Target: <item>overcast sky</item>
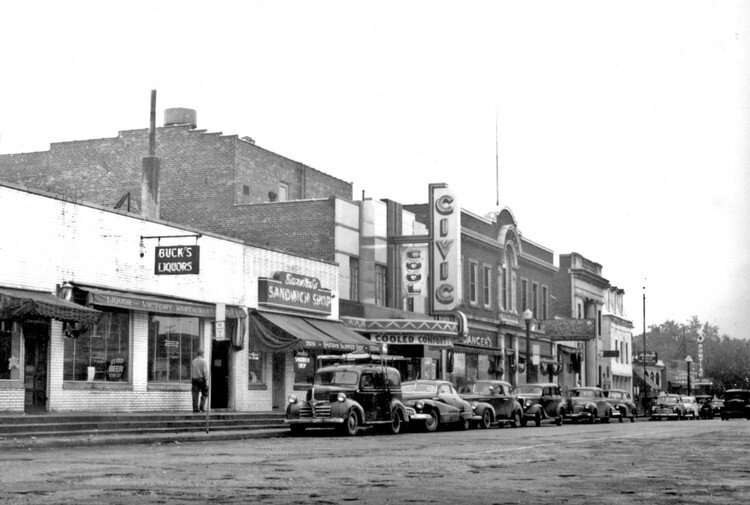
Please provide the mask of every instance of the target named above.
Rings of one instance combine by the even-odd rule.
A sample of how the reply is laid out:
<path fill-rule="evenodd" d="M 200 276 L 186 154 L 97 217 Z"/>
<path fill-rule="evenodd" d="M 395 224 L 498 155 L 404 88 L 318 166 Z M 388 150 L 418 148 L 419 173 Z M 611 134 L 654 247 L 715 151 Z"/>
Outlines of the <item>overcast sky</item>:
<path fill-rule="evenodd" d="M 603 276 L 626 291 L 626 310 L 638 335 L 642 327 L 642 295 L 646 286 L 646 323 L 652 325 L 671 319 L 685 323 L 693 314 L 733 337 L 750 338 L 750 176 L 750 1 L 652 1 L 424 2 L 143 1 L 120 2 L 2 2 L 1 9 L 0 153 L 47 150 L 51 142 L 116 136 L 120 130 L 148 127 L 151 88 L 157 90 L 158 124 L 162 124 L 164 107 L 196 108 L 199 128 L 253 137 L 260 146 L 354 183 L 355 198 L 390 198 L 404 203 L 425 202 L 429 182 L 446 182 L 456 190 L 464 208 L 481 215 L 497 210 L 496 139 L 498 147 L 500 207 L 510 207 L 524 236 L 561 254 L 575 251 L 603 265 Z"/>

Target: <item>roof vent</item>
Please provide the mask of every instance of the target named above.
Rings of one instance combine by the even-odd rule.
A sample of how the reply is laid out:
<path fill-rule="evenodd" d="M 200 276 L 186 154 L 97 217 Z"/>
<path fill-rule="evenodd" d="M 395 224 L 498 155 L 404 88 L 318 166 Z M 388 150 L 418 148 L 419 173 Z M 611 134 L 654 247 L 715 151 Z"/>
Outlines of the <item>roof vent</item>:
<path fill-rule="evenodd" d="M 169 108 L 165 109 L 164 118 L 164 126 L 171 126 L 188 124 L 193 129 L 197 128 L 197 113 L 195 109 L 181 108 Z"/>
<path fill-rule="evenodd" d="M 255 140 L 252 138 L 248 136 L 245 136 L 240 139 L 254 145 L 255 144 Z"/>

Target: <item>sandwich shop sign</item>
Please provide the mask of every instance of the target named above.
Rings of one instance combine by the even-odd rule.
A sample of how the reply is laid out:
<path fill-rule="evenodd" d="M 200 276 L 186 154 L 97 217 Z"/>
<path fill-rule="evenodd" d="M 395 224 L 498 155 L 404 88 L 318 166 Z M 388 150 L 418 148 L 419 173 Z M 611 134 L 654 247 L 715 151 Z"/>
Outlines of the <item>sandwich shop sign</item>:
<path fill-rule="evenodd" d="M 258 305 L 266 307 L 292 309 L 320 314 L 331 315 L 332 296 L 331 291 L 320 287 L 320 281 L 315 278 L 282 271 L 275 273 L 272 279 L 258 278 Z"/>

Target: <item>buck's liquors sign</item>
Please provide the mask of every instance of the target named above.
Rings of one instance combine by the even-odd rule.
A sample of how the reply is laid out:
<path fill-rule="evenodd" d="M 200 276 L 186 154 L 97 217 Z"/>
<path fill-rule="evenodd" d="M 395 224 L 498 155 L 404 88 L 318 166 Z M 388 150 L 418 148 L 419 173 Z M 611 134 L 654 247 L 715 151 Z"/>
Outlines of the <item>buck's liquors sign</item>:
<path fill-rule="evenodd" d="M 199 274 L 200 266 L 200 246 L 196 245 L 189 245 L 187 246 L 157 246 L 155 249 L 155 275 L 176 275 Z"/>

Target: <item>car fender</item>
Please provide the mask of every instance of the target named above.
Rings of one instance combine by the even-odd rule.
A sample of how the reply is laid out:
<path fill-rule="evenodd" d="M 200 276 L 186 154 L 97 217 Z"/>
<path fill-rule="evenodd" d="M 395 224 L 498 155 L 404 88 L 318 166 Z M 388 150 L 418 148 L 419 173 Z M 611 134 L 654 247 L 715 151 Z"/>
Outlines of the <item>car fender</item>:
<path fill-rule="evenodd" d="M 528 416 L 532 417 L 537 415 L 536 414 L 543 410 L 541 405 L 539 404 L 534 404 L 524 411 L 522 410 L 524 416 Z"/>
<path fill-rule="evenodd" d="M 359 416 L 360 422 L 364 423 L 366 418 L 364 410 L 362 406 L 357 402 L 347 397 L 347 399 L 343 402 L 331 402 L 331 417 L 344 417 L 348 411 L 355 410 Z"/>
<path fill-rule="evenodd" d="M 477 402 L 476 406 L 473 410 L 476 415 L 482 416 L 485 411 L 489 410 L 492 414 L 492 418 L 494 421 L 496 414 L 494 407 L 490 404 L 485 402 Z"/>
<path fill-rule="evenodd" d="M 408 421 L 407 411 L 406 410 L 406 406 L 400 400 L 394 399 L 391 403 L 391 410 L 393 413 L 400 412 L 402 417 L 402 421 Z"/>
<path fill-rule="evenodd" d="M 428 399 L 423 399 L 425 410 L 431 409 L 437 411 L 439 414 L 442 422 L 454 422 L 461 419 L 461 412 L 459 409 L 440 400 Z"/>

